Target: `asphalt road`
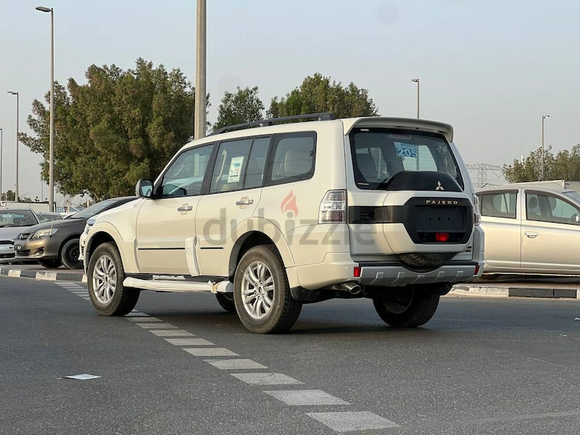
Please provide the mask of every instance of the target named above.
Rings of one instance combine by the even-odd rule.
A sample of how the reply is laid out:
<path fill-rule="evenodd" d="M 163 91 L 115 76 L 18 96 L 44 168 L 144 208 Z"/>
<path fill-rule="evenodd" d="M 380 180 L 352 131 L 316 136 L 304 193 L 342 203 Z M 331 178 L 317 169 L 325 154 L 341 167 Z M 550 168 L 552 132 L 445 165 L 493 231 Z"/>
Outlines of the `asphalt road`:
<path fill-rule="evenodd" d="M 295 327 L 286 335 L 257 335 L 247 332 L 235 316 L 224 312 L 211 294 L 166 294 L 143 292 L 135 316 L 120 318 L 99 317 L 91 308 L 84 284 L 41 281 L 0 276 L 0 434 L 249 434 L 576 434 L 580 432 L 580 320 L 579 300 L 444 297 L 434 318 L 423 329 L 397 330 L 384 325 L 368 300 L 336 300 L 305 306 Z M 69 380 L 62 377 L 81 374 L 97 375 L 97 380 Z"/>

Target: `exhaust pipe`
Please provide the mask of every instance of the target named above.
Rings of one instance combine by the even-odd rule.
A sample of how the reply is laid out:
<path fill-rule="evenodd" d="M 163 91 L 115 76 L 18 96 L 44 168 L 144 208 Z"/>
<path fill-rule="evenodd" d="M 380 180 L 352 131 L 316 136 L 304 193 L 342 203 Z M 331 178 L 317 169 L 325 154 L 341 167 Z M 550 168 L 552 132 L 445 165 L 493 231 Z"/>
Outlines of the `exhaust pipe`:
<path fill-rule="evenodd" d="M 342 284 L 344 290 L 348 292 L 353 295 L 357 295 L 361 293 L 363 291 L 362 290 L 359 284 L 350 282 L 348 282 Z"/>

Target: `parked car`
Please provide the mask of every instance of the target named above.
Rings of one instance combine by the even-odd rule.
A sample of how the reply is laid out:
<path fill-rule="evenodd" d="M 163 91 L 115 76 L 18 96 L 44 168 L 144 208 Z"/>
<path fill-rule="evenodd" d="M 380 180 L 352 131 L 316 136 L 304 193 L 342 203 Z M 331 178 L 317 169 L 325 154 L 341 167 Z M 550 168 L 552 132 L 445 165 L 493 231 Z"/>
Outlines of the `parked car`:
<path fill-rule="evenodd" d="M 580 275 L 580 205 L 580 193 L 551 182 L 539 182 L 535 183 L 517 183 L 477 190 L 481 209 L 481 225 L 485 233 L 485 254 L 484 273 L 489 274 L 507 273 L 512 274 L 533 274 Z"/>
<path fill-rule="evenodd" d="M 84 229 L 87 219 L 99 213 L 136 199 L 136 197 L 121 197 L 101 201 L 65 219 L 55 220 L 26 228 L 20 232 L 14 246 L 17 260 L 36 260 L 43 266 L 49 268 L 56 268 L 62 265 L 70 269 L 80 269 L 84 265 L 79 259 L 79 238 Z"/>
<path fill-rule="evenodd" d="M 286 332 L 296 322 L 303 304 L 335 298 L 370 298 L 383 322 L 396 327 L 417 327 L 429 321 L 436 311 L 440 296 L 448 293 L 454 283 L 469 281 L 480 275 L 483 262 L 483 237 L 474 205 L 475 193 L 465 166 L 453 142 L 453 128 L 447 124 L 425 120 L 377 117 L 336 119 L 330 114 L 314 114 L 252 122 L 222 129 L 182 147 L 156 180 L 140 180 L 135 189 L 140 198 L 135 202 L 100 214 L 88 232 L 84 254 L 90 298 L 95 310 L 102 315 L 125 315 L 135 307 L 141 290 L 170 291 L 213 291 L 224 309 L 236 312 L 246 329 L 258 333 Z"/>
<path fill-rule="evenodd" d="M 18 235 L 27 228 L 38 224 L 40 221 L 37 214 L 31 209 L 2 208 L 0 211 L 0 262 L 10 262 L 15 261 L 15 255 L 14 242 Z"/>

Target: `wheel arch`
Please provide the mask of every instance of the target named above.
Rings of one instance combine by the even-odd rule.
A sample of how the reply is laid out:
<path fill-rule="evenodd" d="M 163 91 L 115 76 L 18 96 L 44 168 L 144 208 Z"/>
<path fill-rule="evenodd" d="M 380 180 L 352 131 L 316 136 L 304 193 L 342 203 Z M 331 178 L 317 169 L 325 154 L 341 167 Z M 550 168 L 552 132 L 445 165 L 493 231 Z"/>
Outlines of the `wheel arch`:
<path fill-rule="evenodd" d="M 290 250 L 285 240 L 279 233 L 278 237 L 273 237 L 261 231 L 253 230 L 245 233 L 238 238 L 235 243 L 230 254 L 228 269 L 228 273 L 229 277 L 232 282 L 238 264 L 245 253 L 254 246 L 265 245 L 270 245 L 276 248 L 282 259 L 285 269 L 295 264 Z"/>
<path fill-rule="evenodd" d="M 86 241 L 84 260 L 85 265 L 88 265 L 91 257 L 97 248 L 104 243 L 113 243 L 119 252 L 124 268 L 126 272 L 133 269 L 135 265 L 135 262 L 130 260 L 127 254 L 125 245 L 121 242 L 122 240 L 115 227 L 107 223 L 103 223 L 96 228 L 93 227 L 90 236 Z"/>

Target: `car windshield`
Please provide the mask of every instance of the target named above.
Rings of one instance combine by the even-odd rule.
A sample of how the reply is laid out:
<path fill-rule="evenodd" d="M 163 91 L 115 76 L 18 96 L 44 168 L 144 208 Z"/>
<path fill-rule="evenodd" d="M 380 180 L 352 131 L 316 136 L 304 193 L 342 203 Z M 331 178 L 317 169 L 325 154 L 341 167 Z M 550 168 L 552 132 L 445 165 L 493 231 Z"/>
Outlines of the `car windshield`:
<path fill-rule="evenodd" d="M 83 210 L 76 213 L 69 218 L 71 219 L 87 219 L 109 208 L 114 204 L 120 202 L 115 199 L 108 199 L 110 200 L 105 200 L 97 203 Z"/>
<path fill-rule="evenodd" d="M 38 224 L 39 222 L 35 215 L 32 211 L 28 210 L 4 210 L 0 212 L 0 227 L 14 227 L 29 226 Z"/>
<path fill-rule="evenodd" d="M 580 193 L 576 191 L 567 191 L 569 192 L 565 192 L 564 194 L 572 199 L 575 203 L 580 204 Z"/>
<path fill-rule="evenodd" d="M 360 189 L 375 189 L 379 188 L 397 173 L 405 171 L 433 171 L 446 173 L 456 180 L 460 187 L 464 186 L 460 171 L 449 144 L 443 136 L 421 132 L 386 129 L 361 128 L 353 130 L 350 136 L 355 178 L 357 185 Z"/>

